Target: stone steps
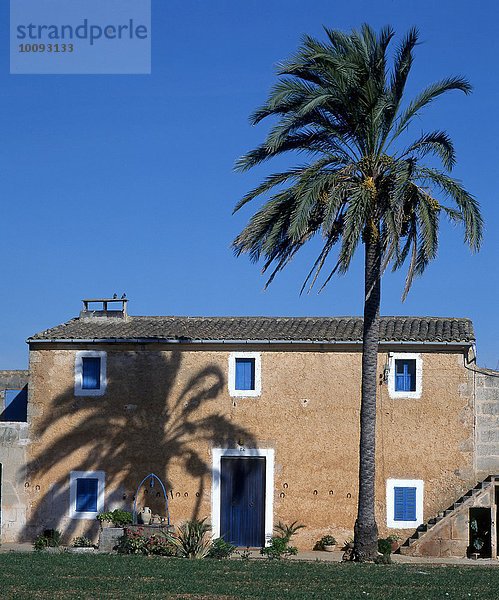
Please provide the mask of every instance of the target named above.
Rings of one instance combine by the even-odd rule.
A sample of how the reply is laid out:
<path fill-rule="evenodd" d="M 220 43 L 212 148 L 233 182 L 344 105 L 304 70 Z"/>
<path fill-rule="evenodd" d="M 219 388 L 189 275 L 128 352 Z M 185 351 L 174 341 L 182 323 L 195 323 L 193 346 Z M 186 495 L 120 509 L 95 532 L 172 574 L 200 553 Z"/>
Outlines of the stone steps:
<path fill-rule="evenodd" d="M 436 516 L 428 520 L 427 523 L 419 525 L 413 534 L 402 544 L 397 552 L 404 554 L 404 550 L 412 547 L 431 530 L 436 526 L 453 515 L 472 499 L 490 486 L 497 480 L 499 481 L 499 476 L 493 475 L 489 475 L 486 479 L 476 484 L 474 488 L 470 489 L 450 506 Z"/>

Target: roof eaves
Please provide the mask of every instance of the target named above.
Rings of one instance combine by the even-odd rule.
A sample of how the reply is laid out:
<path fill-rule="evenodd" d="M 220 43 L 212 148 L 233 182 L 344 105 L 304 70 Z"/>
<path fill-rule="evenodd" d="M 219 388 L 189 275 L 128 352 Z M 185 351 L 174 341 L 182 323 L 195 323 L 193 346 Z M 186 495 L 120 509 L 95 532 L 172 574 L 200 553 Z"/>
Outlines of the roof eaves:
<path fill-rule="evenodd" d="M 207 339 L 181 338 L 157 338 L 149 337 L 147 338 L 28 338 L 27 343 L 139 343 L 187 344 L 212 344 L 223 345 L 246 344 L 263 344 L 267 345 L 271 344 L 280 345 L 286 344 L 299 345 L 311 344 L 318 345 L 361 345 L 363 340 L 320 340 L 300 339 L 296 340 L 290 339 Z M 436 340 L 387 340 L 381 339 L 379 345 L 419 345 L 442 346 L 469 346 L 474 344 L 474 340 L 454 340 L 450 341 Z"/>

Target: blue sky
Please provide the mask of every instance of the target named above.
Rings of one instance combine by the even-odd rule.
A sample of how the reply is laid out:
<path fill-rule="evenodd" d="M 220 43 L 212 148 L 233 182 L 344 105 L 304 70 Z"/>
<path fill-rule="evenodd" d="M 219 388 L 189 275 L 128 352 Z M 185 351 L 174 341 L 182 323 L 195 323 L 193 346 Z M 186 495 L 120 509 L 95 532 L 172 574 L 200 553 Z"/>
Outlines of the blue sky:
<path fill-rule="evenodd" d="M 498 166 L 499 42 L 497 31 L 499 9 L 492 0 L 471 4 L 462 0 L 349 2 L 280 0 L 237 2 L 230 0 L 153 0 L 152 29 L 152 75 L 127 76 L 37 76 L 9 74 L 8 1 L 0 0 L 0 193 L 2 197 L 0 351 L 0 368 L 25 368 L 27 364 L 27 336 L 78 315 L 81 298 L 127 292 L 131 314 L 234 315 L 353 315 L 362 313 L 362 258 L 359 254 L 348 275 L 333 280 L 324 292 L 299 297 L 299 288 L 317 247 L 312 244 L 264 293 L 260 269 L 244 257 L 235 259 L 229 245 L 257 205 L 231 216 L 236 201 L 271 170 L 269 166 L 244 175 L 232 172 L 235 158 L 262 141 L 268 125 L 249 126 L 248 115 L 263 102 L 275 78 L 275 64 L 295 51 L 303 33 L 320 36 L 322 25 L 349 30 L 366 21 L 376 28 L 390 23 L 400 36 L 415 24 L 421 31 L 409 92 L 448 75 L 467 75 L 474 87 L 474 95 L 448 94 L 426 112 L 412 135 L 439 127 L 447 130 L 455 142 L 459 161 L 453 173 L 480 200 L 487 230 L 481 253 L 473 257 L 463 245 L 461 231 L 443 225 L 439 256 L 402 304 L 403 275 L 386 275 L 383 284 L 382 314 L 466 316 L 474 320 L 480 365 L 496 368 L 499 362 L 497 300 L 499 294 L 497 230 L 499 211 L 495 181 Z"/>

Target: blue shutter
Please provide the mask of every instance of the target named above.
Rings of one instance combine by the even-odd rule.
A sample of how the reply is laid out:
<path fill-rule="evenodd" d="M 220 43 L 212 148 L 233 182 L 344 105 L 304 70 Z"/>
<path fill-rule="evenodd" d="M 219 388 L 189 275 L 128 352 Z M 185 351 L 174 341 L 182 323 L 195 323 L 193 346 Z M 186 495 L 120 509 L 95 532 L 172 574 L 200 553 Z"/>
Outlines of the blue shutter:
<path fill-rule="evenodd" d="M 416 487 L 394 487 L 394 521 L 416 521 Z"/>
<path fill-rule="evenodd" d="M 403 360 L 395 359 L 395 391 L 416 391 L 416 359 L 409 359 Z"/>
<path fill-rule="evenodd" d="M 82 360 L 82 389 L 100 389 L 100 383 L 101 361 L 100 357 L 84 357 Z"/>
<path fill-rule="evenodd" d="M 78 478 L 76 485 L 76 512 L 97 512 L 98 482 L 98 478 Z"/>
<path fill-rule="evenodd" d="M 417 521 L 416 512 L 416 488 L 412 487 L 406 488 L 406 497 L 405 501 L 406 507 L 405 520 L 410 521 Z"/>
<path fill-rule="evenodd" d="M 27 387 L 20 390 L 18 389 L 9 389 L 5 390 L 4 409 L 0 416 L 1 421 L 27 422 Z"/>
<path fill-rule="evenodd" d="M 255 390 L 255 358 L 236 358 L 235 364 L 236 368 L 235 379 L 235 390 Z"/>

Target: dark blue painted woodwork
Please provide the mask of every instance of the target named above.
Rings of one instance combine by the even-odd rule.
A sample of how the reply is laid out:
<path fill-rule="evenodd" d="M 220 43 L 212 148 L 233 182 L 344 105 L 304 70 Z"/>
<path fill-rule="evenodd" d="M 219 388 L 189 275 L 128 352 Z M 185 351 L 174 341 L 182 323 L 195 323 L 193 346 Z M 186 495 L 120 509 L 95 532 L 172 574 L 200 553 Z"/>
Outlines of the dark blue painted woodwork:
<path fill-rule="evenodd" d="M 416 359 L 395 359 L 395 391 L 416 391 Z"/>
<path fill-rule="evenodd" d="M 27 387 L 21 389 L 6 389 L 4 399 L 4 409 L 0 416 L 0 421 L 27 422 Z"/>
<path fill-rule="evenodd" d="M 84 357 L 82 360 L 82 389 L 100 389 L 100 382 L 101 360 L 99 357 Z"/>
<path fill-rule="evenodd" d="M 255 390 L 255 358 L 236 358 L 235 364 L 236 366 L 236 390 Z"/>
<path fill-rule="evenodd" d="M 399 521 L 416 521 L 416 487 L 394 487 L 394 520 Z"/>
<path fill-rule="evenodd" d="M 221 459 L 221 506 L 220 535 L 227 541 L 237 546 L 248 547 L 260 547 L 264 545 L 265 539 L 265 479 L 266 463 L 265 458 L 252 458 L 226 457 Z"/>
<path fill-rule="evenodd" d="M 77 478 L 76 493 L 76 512 L 97 512 L 98 482 L 98 478 Z"/>

